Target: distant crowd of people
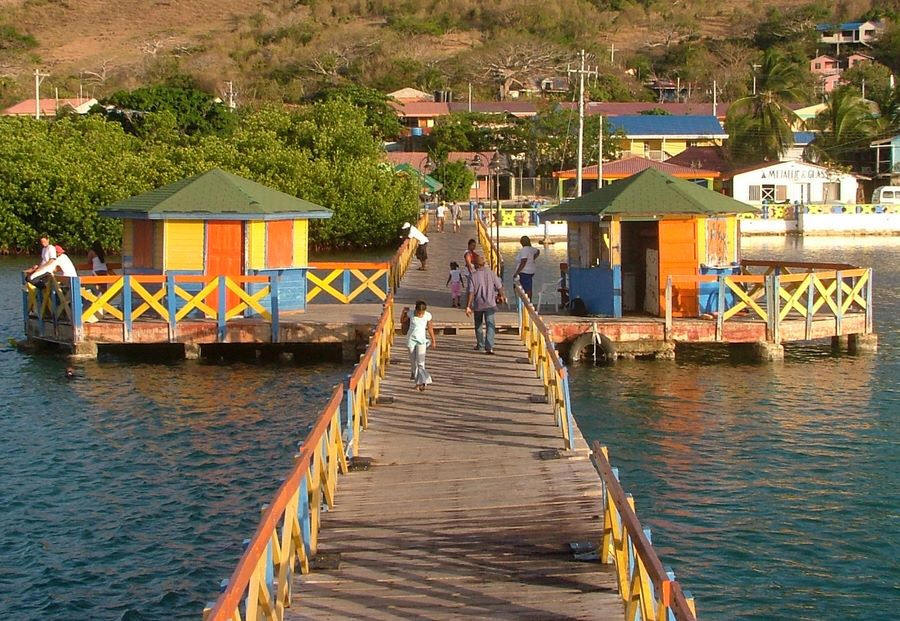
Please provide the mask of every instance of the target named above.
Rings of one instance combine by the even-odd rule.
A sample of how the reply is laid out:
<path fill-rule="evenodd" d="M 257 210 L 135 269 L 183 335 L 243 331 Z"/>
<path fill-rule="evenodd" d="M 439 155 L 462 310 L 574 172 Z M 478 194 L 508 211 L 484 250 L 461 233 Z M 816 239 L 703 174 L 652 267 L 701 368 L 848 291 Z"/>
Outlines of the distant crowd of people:
<path fill-rule="evenodd" d="M 507 297 L 501 278 L 486 263 L 484 257 L 476 251 L 477 243 L 476 239 L 469 239 L 461 261 L 450 261 L 445 286 L 450 289 L 450 308 L 465 308 L 466 315 L 473 318 L 475 334 L 474 350 L 494 355 L 496 328 L 495 315 L 499 305 L 507 304 Z M 425 300 L 417 300 L 413 310 L 405 307 L 401 313 L 401 327 L 406 336 L 410 359 L 410 377 L 418 390 L 423 391 L 433 381 L 426 368 L 426 351 L 437 346 L 431 315 Z M 529 236 L 522 236 L 520 240 L 521 248 L 516 257 L 516 268 L 512 280 L 518 281 L 527 297 L 532 298 L 536 261 L 540 255 L 540 250 L 532 246 Z M 448 207 L 442 203 L 436 207 L 436 233 L 443 233 L 447 225 L 446 220 L 449 214 L 454 234 L 460 231 L 461 225 L 461 208 L 456 203 Z M 420 263 L 418 270 L 427 270 L 429 238 L 413 224 L 405 223 L 403 228 L 408 238 L 417 241 L 416 256 Z"/>

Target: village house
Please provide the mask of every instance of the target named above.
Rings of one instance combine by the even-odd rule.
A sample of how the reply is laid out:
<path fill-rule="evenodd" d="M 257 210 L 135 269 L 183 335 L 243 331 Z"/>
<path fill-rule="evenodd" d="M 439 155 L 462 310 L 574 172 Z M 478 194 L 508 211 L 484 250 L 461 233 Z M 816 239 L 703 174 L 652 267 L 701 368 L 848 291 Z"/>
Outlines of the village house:
<path fill-rule="evenodd" d="M 717 172 L 719 178 L 734 167 L 728 158 L 723 147 L 717 146 L 693 146 L 686 149 L 679 154 L 665 160 L 666 163 L 688 167 L 694 169 Z"/>
<path fill-rule="evenodd" d="M 720 102 L 715 105 L 710 102 L 585 102 L 585 115 L 589 116 L 600 114 L 605 117 L 622 116 L 645 114 L 651 111 L 660 110 L 668 115 L 691 116 L 712 115 L 724 122 L 730 103 L 726 102 Z M 577 110 L 577 102 L 561 102 L 559 105 L 560 109 L 569 110 Z"/>
<path fill-rule="evenodd" d="M 98 101 L 94 98 L 41 98 L 40 103 L 40 117 L 54 117 L 59 113 L 67 110 L 79 114 L 86 114 Z M 32 98 L 17 103 L 1 111 L 0 116 L 35 116 L 37 111 L 37 100 Z"/>
<path fill-rule="evenodd" d="M 869 145 L 876 151 L 876 162 L 875 175 L 882 181 L 893 184 L 900 183 L 900 133 L 891 137 L 873 142 Z"/>
<path fill-rule="evenodd" d="M 647 169 L 652 168 L 676 178 L 689 180 L 712 190 L 713 180 L 720 177 L 721 173 L 717 171 L 682 165 L 675 163 L 657 161 L 634 155 L 629 155 L 620 159 L 603 163 L 602 171 L 603 185 L 608 185 L 616 181 L 630 177 Z M 577 177 L 577 168 L 553 172 L 553 177 L 558 180 L 559 200 L 568 195 L 574 195 L 575 186 L 574 182 Z M 582 192 L 586 193 L 597 189 L 598 166 L 594 164 L 582 168 Z M 565 192 L 565 184 L 568 180 L 569 192 Z"/>
<path fill-rule="evenodd" d="M 797 161 L 763 163 L 730 171 L 724 176 L 726 192 L 735 199 L 751 205 L 758 206 L 765 204 L 798 204 L 841 203 L 852 204 L 858 201 L 858 181 L 855 175 L 813 164 Z"/>
<path fill-rule="evenodd" d="M 449 112 L 453 113 L 458 112 L 469 112 L 483 114 L 510 116 L 517 118 L 530 118 L 536 116 L 539 110 L 537 104 L 527 101 L 510 101 L 493 101 L 453 102 L 449 103 Z"/>
<path fill-rule="evenodd" d="M 387 97 L 398 102 L 434 102 L 434 95 L 411 87 L 405 87 L 387 94 Z"/>
<path fill-rule="evenodd" d="M 609 117 L 612 130 L 618 134 L 613 138 L 624 153 L 645 157 L 652 160 L 662 161 L 680 153 L 689 147 L 696 146 L 721 146 L 727 135 L 716 116 L 682 115 L 626 115 Z"/>
<path fill-rule="evenodd" d="M 489 181 L 496 175 L 498 179 L 500 198 L 505 199 L 510 198 L 511 186 L 511 173 L 506 170 L 502 170 L 496 165 L 491 171 L 491 162 L 500 163 L 502 157 L 495 151 L 483 152 L 450 152 L 447 158 L 449 162 L 464 161 L 475 174 L 476 178 L 470 190 L 469 199 L 477 201 L 486 201 L 495 196 L 491 190 Z M 395 168 L 405 163 L 423 175 L 430 173 L 435 165 L 427 152 L 421 151 L 386 152 L 386 158 Z"/>
<path fill-rule="evenodd" d="M 820 91 L 827 94 L 833 91 L 840 81 L 842 71 L 839 60 L 829 55 L 819 55 L 812 59 L 809 63 L 810 72 L 816 77 Z"/>
<path fill-rule="evenodd" d="M 434 125 L 437 117 L 449 115 L 449 103 L 445 102 L 421 101 L 391 101 L 390 104 L 396 112 L 402 125 L 407 129 L 409 136 L 418 137 L 429 134 Z"/>
<path fill-rule="evenodd" d="M 836 53 L 839 54 L 840 44 L 857 44 L 870 45 L 877 37 L 884 26 L 881 22 L 871 21 L 862 21 L 860 22 L 848 22 L 837 24 L 819 24 L 816 28 L 820 35 L 820 43 L 836 45 Z"/>

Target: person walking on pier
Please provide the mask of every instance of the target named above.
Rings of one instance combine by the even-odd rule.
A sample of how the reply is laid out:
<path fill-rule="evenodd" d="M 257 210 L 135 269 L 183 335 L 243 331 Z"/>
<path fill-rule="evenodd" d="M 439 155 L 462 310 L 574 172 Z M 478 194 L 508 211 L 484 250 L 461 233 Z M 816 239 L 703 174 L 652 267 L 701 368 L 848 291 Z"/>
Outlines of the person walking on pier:
<path fill-rule="evenodd" d="M 476 253 L 474 259 L 475 272 L 470 277 L 466 315 L 471 317 L 474 312 L 474 319 L 476 342 L 474 349 L 478 351 L 484 349 L 486 354 L 494 354 L 495 320 L 496 304 L 505 302 L 505 293 L 500 278 L 491 270 L 485 267 L 484 258 Z M 484 333 L 481 332 L 484 325 Z"/>
<path fill-rule="evenodd" d="M 444 232 L 445 221 L 447 209 L 446 205 L 443 201 L 436 207 L 437 225 L 437 232 Z"/>
<path fill-rule="evenodd" d="M 453 224 L 453 232 L 457 234 L 460 230 L 461 224 L 461 206 L 457 203 L 454 202 L 451 206 L 451 216 Z"/>
<path fill-rule="evenodd" d="M 427 304 L 420 299 L 415 305 L 414 313 L 410 316 L 408 308 L 404 308 L 401 315 L 401 325 L 407 329 L 407 342 L 410 355 L 410 379 L 415 380 L 417 390 L 424 391 L 426 386 L 432 383 L 432 379 L 425 366 L 427 348 L 431 345 L 432 349 L 437 347 L 435 335 L 432 323 L 432 314 L 427 311 Z"/>
<path fill-rule="evenodd" d="M 461 271 L 457 262 L 453 261 L 450 264 L 450 269 L 446 286 L 449 286 L 451 291 L 451 308 L 461 308 L 461 297 L 463 281 L 463 276 Z"/>

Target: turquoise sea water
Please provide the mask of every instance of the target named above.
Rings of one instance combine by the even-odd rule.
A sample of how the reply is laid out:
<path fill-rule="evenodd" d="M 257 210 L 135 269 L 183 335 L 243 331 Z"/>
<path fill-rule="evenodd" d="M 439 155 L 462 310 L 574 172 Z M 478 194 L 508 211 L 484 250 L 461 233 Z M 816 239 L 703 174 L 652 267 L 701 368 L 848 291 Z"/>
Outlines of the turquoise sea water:
<path fill-rule="evenodd" d="M 900 380 L 900 239 L 823 239 L 794 242 L 771 238 L 742 241 L 745 258 L 777 257 L 810 261 L 841 262 L 875 267 L 875 319 L 880 346 L 877 355 L 858 357 L 831 353 L 830 342 L 787 346 L 785 363 L 757 364 L 731 361 L 726 348 L 680 351 L 677 361 L 621 361 L 610 367 L 573 367 L 571 385 L 574 413 L 586 438 L 606 444 L 626 490 L 634 495 L 640 519 L 652 529 L 654 543 L 663 561 L 695 595 L 700 619 L 873 619 L 894 616 L 900 604 L 900 519 L 900 452 L 900 402 L 897 384 Z M 565 246 L 559 244 L 545 250 L 543 282 L 555 277 Z M 512 259 L 515 243 L 505 250 Z"/>
<path fill-rule="evenodd" d="M 65 380 L 65 359 L 20 353 L 8 345 L 8 339 L 23 336 L 18 270 L 31 261 L 0 259 L 0 470 L 0 619 L 130 620 L 186 618 L 199 619 L 204 604 L 217 596 L 219 580 L 229 576 L 258 520 L 260 506 L 267 501 L 290 466 L 290 458 L 336 384 L 349 372 L 341 365 L 266 365 L 238 362 L 214 364 L 191 362 L 156 363 L 104 360 L 75 364 L 76 378 Z"/>
<path fill-rule="evenodd" d="M 678 361 L 622 362 L 610 367 L 573 369 L 572 391 L 576 416 L 586 436 L 606 443 L 663 560 L 694 593 L 701 619 L 854 619 L 890 617 L 898 604 L 898 423 L 900 244 L 892 240 L 808 241 L 802 245 L 745 240 L 745 255 L 848 262 L 876 266 L 876 325 L 880 335 L 879 353 L 868 358 L 832 354 L 827 344 L 811 347 L 789 346 L 784 364 L 755 365 L 731 361 L 725 350 L 684 353 Z M 0 619 L 196 619 L 205 601 L 215 597 L 218 581 L 229 574 L 257 520 L 259 505 L 267 500 L 330 390 L 348 371 L 339 365 L 288 365 L 168 363 L 104 360 L 76 365 L 76 379 L 64 379 L 65 360 L 19 353 L 5 343 L 22 335 L 18 272 L 28 261 L 0 260 L 0 506 Z M 565 247 L 558 245 L 544 251 L 536 284 L 554 278 Z M 518 245 L 503 248 L 513 257 Z"/>

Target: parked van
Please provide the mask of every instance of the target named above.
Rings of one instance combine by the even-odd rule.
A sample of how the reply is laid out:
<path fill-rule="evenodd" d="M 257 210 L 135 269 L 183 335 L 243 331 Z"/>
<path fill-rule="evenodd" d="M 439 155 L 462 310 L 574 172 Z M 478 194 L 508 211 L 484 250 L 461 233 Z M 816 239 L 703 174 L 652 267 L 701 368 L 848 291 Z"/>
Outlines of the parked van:
<path fill-rule="evenodd" d="M 900 205 L 900 186 L 882 186 L 874 190 L 872 197 L 872 204 L 895 204 Z"/>

